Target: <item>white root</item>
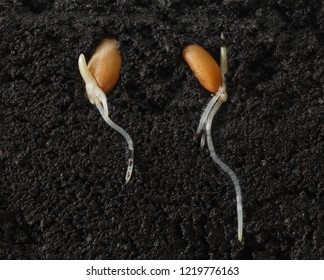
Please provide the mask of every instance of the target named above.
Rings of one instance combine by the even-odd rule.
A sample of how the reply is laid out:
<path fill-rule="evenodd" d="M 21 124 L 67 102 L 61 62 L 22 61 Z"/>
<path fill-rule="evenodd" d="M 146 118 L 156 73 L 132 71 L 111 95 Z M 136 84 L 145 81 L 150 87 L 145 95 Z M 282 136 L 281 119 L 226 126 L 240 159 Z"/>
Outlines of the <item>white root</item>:
<path fill-rule="evenodd" d="M 212 109 L 217 108 L 216 112 L 219 109 L 222 103 L 221 98 L 215 103 L 214 103 L 212 108 L 211 109 L 210 111 L 209 109 L 209 114 L 208 114 L 204 124 L 203 129 L 201 141 L 201 146 L 202 150 L 205 144 L 205 140 L 206 136 L 205 137 L 206 126 L 208 119 L 210 115 Z M 220 97 L 222 96 L 221 94 Z"/>
<path fill-rule="evenodd" d="M 237 207 L 238 229 L 238 240 L 242 242 L 243 232 L 243 213 L 242 198 L 240 185 L 237 177 L 233 170 L 220 159 L 216 154 L 211 135 L 211 128 L 214 117 L 219 108 L 223 101 L 219 100 L 215 105 L 211 111 L 208 117 L 206 124 L 207 143 L 210 154 L 215 163 L 225 172 L 228 174 L 234 185 L 236 195 Z"/>
<path fill-rule="evenodd" d="M 205 133 L 203 132 L 201 136 L 200 146 L 202 150 L 204 148 L 206 141 Z M 205 126 L 203 129 L 205 130 Z"/>
<path fill-rule="evenodd" d="M 125 139 L 128 145 L 128 165 L 126 174 L 125 179 L 126 184 L 128 183 L 131 177 L 133 171 L 134 155 L 134 147 L 133 142 L 129 134 L 122 128 L 112 121 L 106 113 L 103 106 L 101 104 L 97 105 L 96 105 L 101 115 L 107 124 L 113 129 L 121 134 Z"/>
<path fill-rule="evenodd" d="M 221 95 L 222 92 L 221 87 L 218 91 L 209 102 L 206 107 L 201 116 L 200 120 L 196 133 L 198 135 L 201 133 L 206 123 L 207 118 L 210 112 L 214 105 L 217 101 Z"/>
<path fill-rule="evenodd" d="M 81 54 L 78 61 L 79 69 L 81 75 L 86 85 L 86 90 L 90 103 L 96 106 L 105 122 L 113 129 L 122 135 L 125 139 L 128 145 L 128 165 L 125 180 L 127 184 L 130 179 L 133 171 L 134 157 L 134 147 L 133 142 L 129 134 L 122 128 L 116 124 L 109 118 L 109 114 L 106 95 L 100 88 L 96 80 L 91 73 L 88 68 L 85 58 L 83 54 Z"/>

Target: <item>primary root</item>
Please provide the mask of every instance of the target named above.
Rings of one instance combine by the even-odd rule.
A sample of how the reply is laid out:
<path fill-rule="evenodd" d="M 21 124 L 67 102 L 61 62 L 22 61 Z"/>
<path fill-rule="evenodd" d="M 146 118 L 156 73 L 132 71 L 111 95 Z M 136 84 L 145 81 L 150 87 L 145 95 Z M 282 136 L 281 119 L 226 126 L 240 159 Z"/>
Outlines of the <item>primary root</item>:
<path fill-rule="evenodd" d="M 219 108 L 222 103 L 221 100 L 215 104 L 207 118 L 206 125 L 207 143 L 210 153 L 211 156 L 214 161 L 222 170 L 228 174 L 234 185 L 236 196 L 237 208 L 238 230 L 238 240 L 241 241 L 243 236 L 243 213 L 242 198 L 240 185 L 237 177 L 233 170 L 220 159 L 216 154 L 211 135 L 211 128 L 214 117 Z"/>
<path fill-rule="evenodd" d="M 128 183 L 131 177 L 133 171 L 134 157 L 134 147 L 133 142 L 129 134 L 122 128 L 112 121 L 109 117 L 107 104 L 106 103 L 104 107 L 102 104 L 98 104 L 96 105 L 102 117 L 109 126 L 116 131 L 122 135 L 125 139 L 128 145 L 128 165 L 126 174 L 125 178 L 125 182 Z M 105 107 L 107 108 L 107 111 L 104 110 Z"/>

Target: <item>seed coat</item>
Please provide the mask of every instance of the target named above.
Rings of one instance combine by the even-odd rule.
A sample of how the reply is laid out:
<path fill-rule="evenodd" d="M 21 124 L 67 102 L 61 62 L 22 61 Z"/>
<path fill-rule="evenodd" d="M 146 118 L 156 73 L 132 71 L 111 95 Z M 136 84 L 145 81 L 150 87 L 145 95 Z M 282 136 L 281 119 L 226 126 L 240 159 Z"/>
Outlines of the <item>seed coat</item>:
<path fill-rule="evenodd" d="M 196 44 L 191 44 L 193 45 L 189 45 L 184 49 L 182 54 L 184 59 L 188 64 L 192 71 L 203 87 L 213 94 L 217 92 L 219 88 L 222 84 L 222 76 L 220 68 L 214 59 L 205 49 L 200 46 Z"/>
<path fill-rule="evenodd" d="M 118 43 L 115 39 L 105 38 L 100 43 L 96 49 L 89 62 L 88 65 L 89 70 L 97 81 L 98 85 L 103 91 L 106 94 L 110 93 L 117 83 L 119 79 L 122 61 L 122 58 L 119 52 L 118 47 Z"/>

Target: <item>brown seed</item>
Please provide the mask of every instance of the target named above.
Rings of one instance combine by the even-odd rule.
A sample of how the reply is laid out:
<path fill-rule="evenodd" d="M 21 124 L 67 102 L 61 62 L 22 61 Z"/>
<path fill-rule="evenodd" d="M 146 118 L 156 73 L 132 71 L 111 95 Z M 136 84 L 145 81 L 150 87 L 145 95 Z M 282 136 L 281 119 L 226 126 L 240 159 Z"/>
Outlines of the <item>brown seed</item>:
<path fill-rule="evenodd" d="M 99 87 L 107 94 L 115 87 L 119 79 L 121 67 L 122 59 L 118 49 L 118 42 L 114 39 L 108 38 L 104 38 L 100 43 L 96 49 L 88 64 L 89 70 L 97 81 Z"/>
<path fill-rule="evenodd" d="M 182 54 L 184 59 L 188 64 L 191 69 L 203 87 L 213 94 L 215 94 L 222 83 L 222 77 L 221 73 L 220 68 L 212 56 L 203 48 L 196 44 L 192 44 L 194 45 L 189 45 L 184 49 Z"/>

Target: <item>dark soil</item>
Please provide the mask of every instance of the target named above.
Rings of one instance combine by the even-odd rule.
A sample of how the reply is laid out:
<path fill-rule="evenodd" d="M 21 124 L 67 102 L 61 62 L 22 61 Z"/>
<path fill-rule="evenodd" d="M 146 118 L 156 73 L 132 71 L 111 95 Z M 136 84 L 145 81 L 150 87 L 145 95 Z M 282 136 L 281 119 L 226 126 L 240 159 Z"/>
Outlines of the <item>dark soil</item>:
<path fill-rule="evenodd" d="M 324 259 L 323 233 L 324 221 L 324 158 L 324 7 L 322 1 L 293 0 L 287 1 L 276 0 L 262 1 L 252 0 L 194 1 L 154 0 L 138 1 L 0 0 L 0 94 L 1 141 L 0 146 L 0 257 L 6 259 L 300 259 Z M 195 42 L 203 46 L 219 61 L 220 33 L 223 31 L 229 51 L 228 100 L 218 113 L 213 126 L 213 139 L 218 154 L 239 176 L 243 193 L 245 227 L 243 243 L 237 242 L 235 193 L 231 180 L 213 163 L 207 150 L 202 151 L 194 138 L 200 115 L 211 96 L 201 86 L 181 57 L 181 51 L 187 44 Z M 88 59 L 101 39 L 109 34 L 118 37 L 123 60 L 120 81 L 109 98 L 112 119 L 128 131 L 134 140 L 136 152 L 134 176 L 128 185 L 124 185 L 126 166 L 126 145 L 123 138 L 106 125 L 95 108 L 84 97 L 84 86 L 77 67 L 78 55 L 83 52 Z"/>

